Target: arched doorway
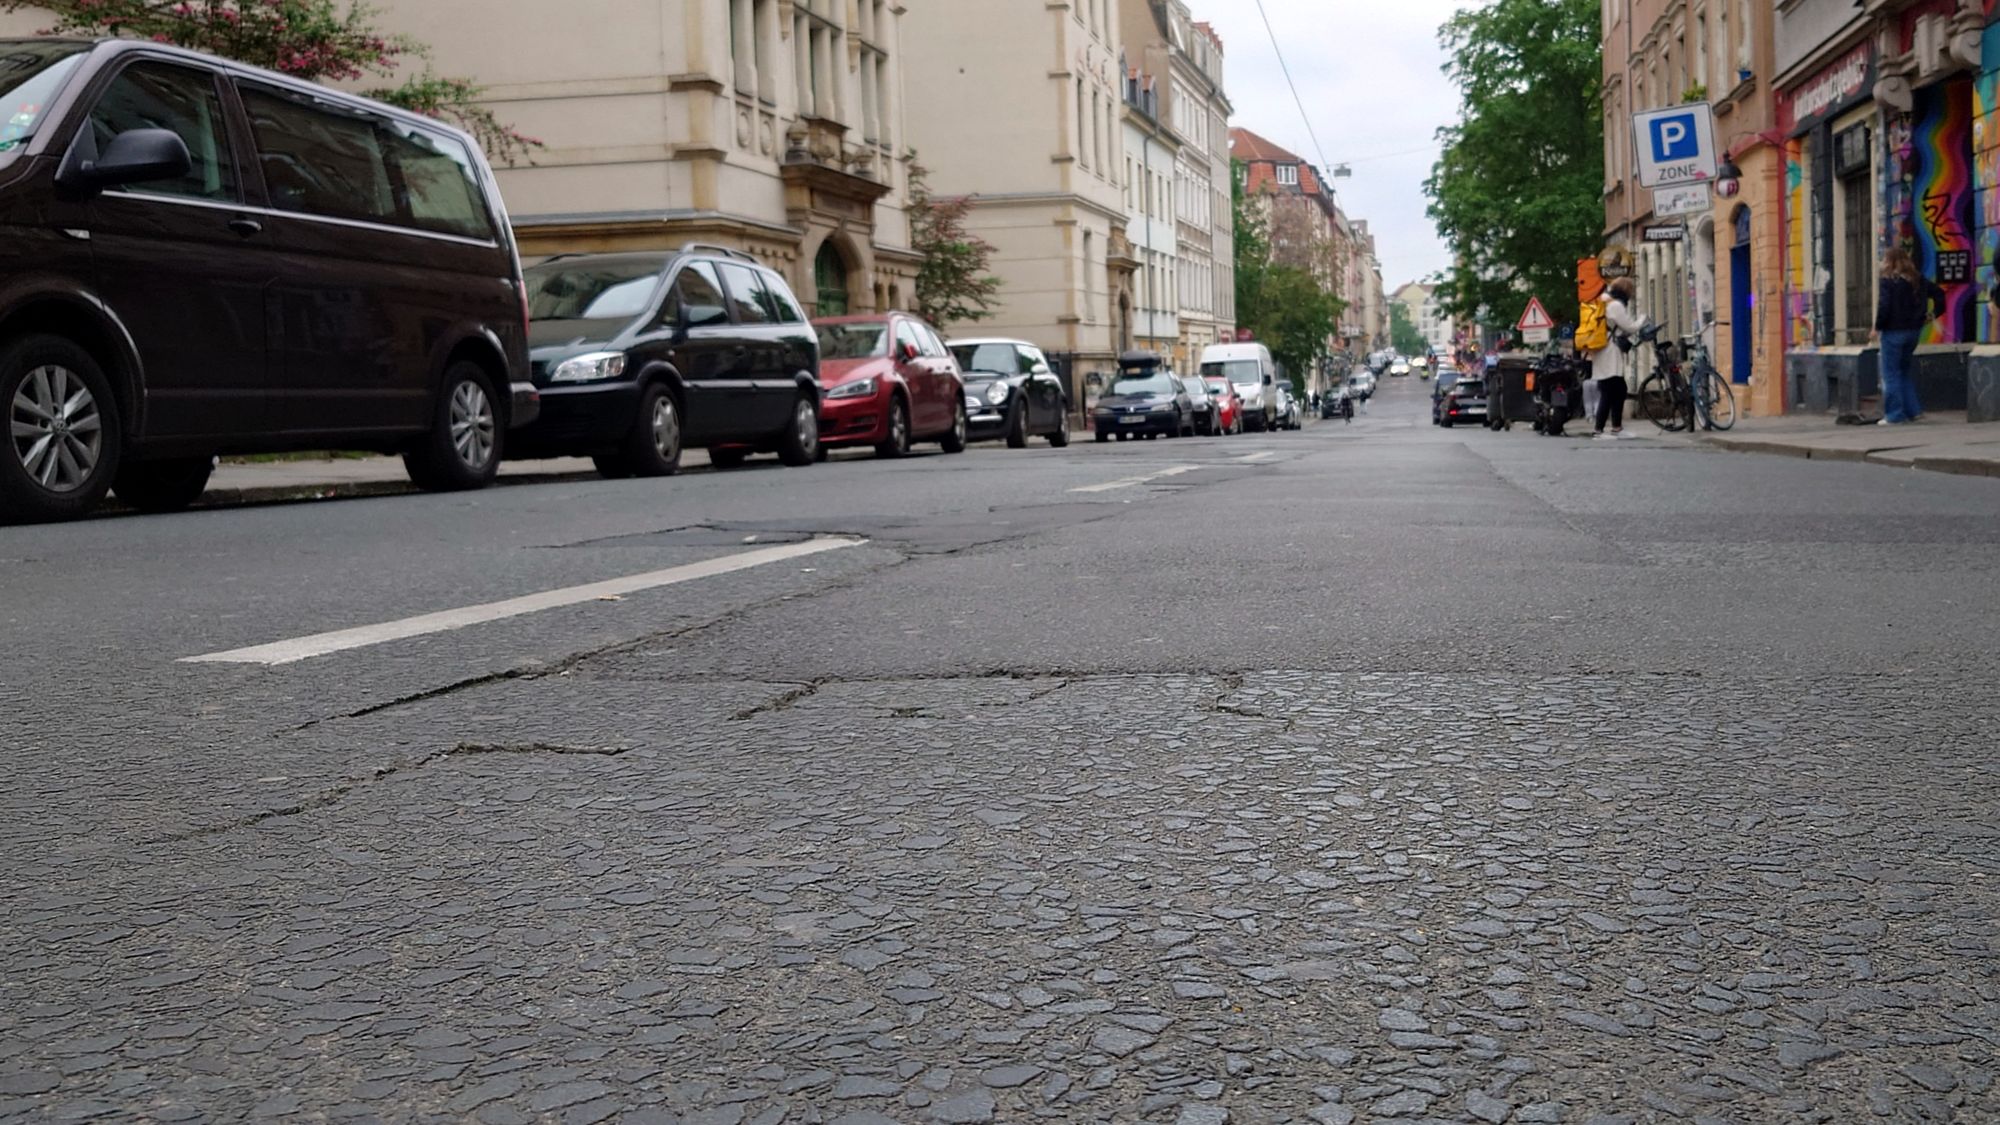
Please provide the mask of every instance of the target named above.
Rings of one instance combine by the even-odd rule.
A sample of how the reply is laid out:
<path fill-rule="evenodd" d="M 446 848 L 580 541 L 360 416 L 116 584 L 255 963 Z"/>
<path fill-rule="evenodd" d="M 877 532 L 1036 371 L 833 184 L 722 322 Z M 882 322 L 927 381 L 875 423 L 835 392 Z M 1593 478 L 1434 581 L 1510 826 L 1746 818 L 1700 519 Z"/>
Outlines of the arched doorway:
<path fill-rule="evenodd" d="M 822 317 L 847 315 L 850 307 L 847 264 L 833 240 L 829 239 L 822 244 L 814 262 L 814 281 L 816 292 L 816 315 Z"/>

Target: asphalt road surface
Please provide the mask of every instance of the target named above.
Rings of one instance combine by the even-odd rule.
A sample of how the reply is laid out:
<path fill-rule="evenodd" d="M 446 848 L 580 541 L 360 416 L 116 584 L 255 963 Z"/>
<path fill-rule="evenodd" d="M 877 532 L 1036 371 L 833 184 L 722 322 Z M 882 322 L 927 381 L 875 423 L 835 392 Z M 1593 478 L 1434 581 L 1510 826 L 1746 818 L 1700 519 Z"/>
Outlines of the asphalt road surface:
<path fill-rule="evenodd" d="M 1361 418 L 1289 434 L 1046 448 L 687 475 L 670 481 L 541 483 L 472 494 L 261 506 L 0 530 L 0 1119 L 757 1122 L 1519 1122 L 1993 1120 L 2000 1117 L 1998 709 L 2000 481 L 1711 452 L 1657 440 L 1605 442 L 1431 428 L 1423 385 L 1396 379 Z"/>

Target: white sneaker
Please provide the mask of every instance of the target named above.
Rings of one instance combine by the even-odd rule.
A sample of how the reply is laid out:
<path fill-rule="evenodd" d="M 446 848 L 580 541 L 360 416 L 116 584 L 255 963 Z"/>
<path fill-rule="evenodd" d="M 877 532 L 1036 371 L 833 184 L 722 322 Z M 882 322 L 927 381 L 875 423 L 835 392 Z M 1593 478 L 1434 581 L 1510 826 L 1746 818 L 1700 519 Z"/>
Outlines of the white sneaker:
<path fill-rule="evenodd" d="M 1614 438 L 1614 436 L 1603 431 L 1598 431 L 1592 434 L 1593 440 L 1609 440 Z"/>
<path fill-rule="evenodd" d="M 1619 431 L 1615 436 L 1620 439 L 1636 439 L 1639 435 L 1633 432 L 1627 431 Z"/>

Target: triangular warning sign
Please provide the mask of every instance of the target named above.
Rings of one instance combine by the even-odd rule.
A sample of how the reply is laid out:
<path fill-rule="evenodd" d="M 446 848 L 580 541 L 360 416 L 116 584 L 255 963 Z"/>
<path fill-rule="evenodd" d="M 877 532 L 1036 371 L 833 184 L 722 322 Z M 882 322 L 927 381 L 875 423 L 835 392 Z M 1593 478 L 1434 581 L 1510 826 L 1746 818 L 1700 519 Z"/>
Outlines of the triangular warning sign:
<path fill-rule="evenodd" d="M 1518 329 L 1522 331 L 1554 329 L 1555 325 L 1550 315 L 1538 299 L 1531 297 L 1530 303 L 1517 325 Z"/>

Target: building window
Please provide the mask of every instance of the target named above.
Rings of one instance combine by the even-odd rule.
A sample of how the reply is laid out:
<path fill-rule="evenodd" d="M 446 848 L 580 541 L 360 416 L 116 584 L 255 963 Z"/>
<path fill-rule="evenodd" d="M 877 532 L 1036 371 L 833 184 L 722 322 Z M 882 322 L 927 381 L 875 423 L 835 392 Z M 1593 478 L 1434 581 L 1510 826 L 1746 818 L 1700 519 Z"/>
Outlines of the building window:
<path fill-rule="evenodd" d="M 1299 170 L 1297 165 L 1278 165 L 1276 171 L 1277 182 L 1282 185 L 1289 186 L 1297 186 L 1299 182 Z"/>
<path fill-rule="evenodd" d="M 1076 82 L 1076 138 L 1073 148 L 1076 161 L 1081 165 L 1087 166 L 1086 149 L 1086 113 L 1084 97 L 1084 82 L 1079 78 Z"/>
<path fill-rule="evenodd" d="M 849 298 L 847 284 L 847 266 L 838 249 L 830 240 L 822 244 L 814 263 L 814 278 L 817 301 L 815 315 L 821 317 L 846 315 L 849 309 Z"/>
<path fill-rule="evenodd" d="M 795 47 L 799 109 L 801 115 L 839 121 L 843 119 L 843 88 L 838 78 L 843 69 L 845 48 L 843 31 L 827 13 L 833 8 L 831 0 L 800 0 L 794 4 L 793 32 Z"/>

